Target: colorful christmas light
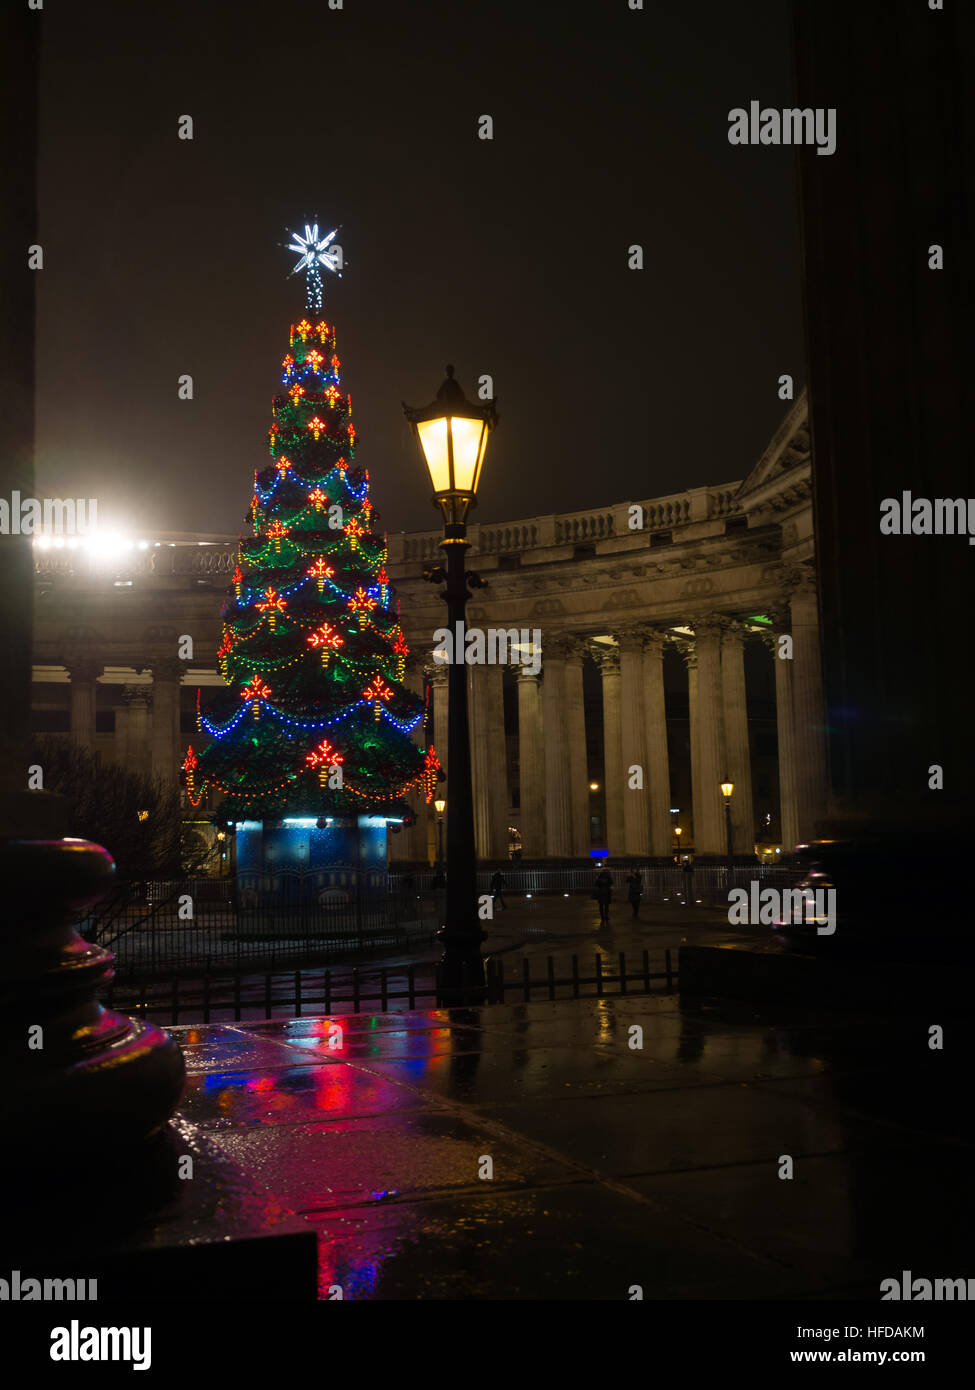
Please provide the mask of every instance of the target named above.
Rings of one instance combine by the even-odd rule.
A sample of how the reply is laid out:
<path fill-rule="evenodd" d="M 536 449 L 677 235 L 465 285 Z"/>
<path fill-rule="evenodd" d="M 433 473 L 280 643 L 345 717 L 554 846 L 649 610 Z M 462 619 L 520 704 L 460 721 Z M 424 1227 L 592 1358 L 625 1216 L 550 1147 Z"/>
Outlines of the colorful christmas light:
<path fill-rule="evenodd" d="M 307 576 L 316 580 L 319 594 L 324 593 L 324 580 L 333 578 L 335 573 L 334 569 L 328 565 L 323 556 L 319 555 L 313 564 L 307 570 Z"/>
<path fill-rule="evenodd" d="M 227 689 L 208 696 L 208 709 L 197 708 L 199 728 L 210 741 L 198 756 L 198 767 L 182 769 L 197 796 L 208 785 L 222 794 L 228 813 L 240 818 L 290 810 L 345 814 L 371 810 L 406 813 L 405 795 L 426 787 L 426 756 L 410 736 L 424 717 L 421 703 L 401 685 L 408 649 L 391 602 L 385 542 L 373 532 L 368 470 L 354 465 L 355 432 L 349 418 L 350 396 L 343 396 L 333 329 L 317 313 L 312 294 L 308 314 L 290 328 L 290 350 L 282 362 L 284 394 L 274 397 L 268 466 L 257 471 L 252 492 L 253 535 L 241 542 L 227 602 L 218 660 Z M 334 765 L 336 744 L 344 761 L 342 786 L 329 787 L 321 768 Z M 311 735 L 328 747 L 330 763 L 311 762 L 307 749 Z M 319 518 L 330 505 L 341 509 L 345 529 L 326 528 Z M 303 257 L 314 248 L 306 236 Z"/>
<path fill-rule="evenodd" d="M 433 799 L 437 785 L 441 778 L 441 765 L 434 748 L 431 744 L 424 759 L 423 782 L 425 790 L 425 798 L 426 804 L 430 804 Z"/>
<path fill-rule="evenodd" d="M 306 762 L 310 767 L 319 769 L 319 780 L 322 787 L 326 786 L 329 775 L 332 769 L 344 763 L 344 757 L 335 750 L 327 739 L 306 755 Z"/>
<path fill-rule="evenodd" d="M 344 645 L 344 639 L 330 623 L 325 622 L 306 639 L 311 646 L 320 649 L 323 668 L 327 666 L 329 655 L 340 646 Z"/>
<path fill-rule="evenodd" d="M 265 590 L 265 598 L 255 604 L 257 610 L 267 614 L 268 624 L 271 631 L 275 631 L 277 614 L 285 612 L 286 602 L 272 586 Z"/>
<path fill-rule="evenodd" d="M 357 616 L 360 626 L 364 626 L 367 615 L 378 607 L 377 600 L 370 597 L 361 585 L 348 601 L 348 608 Z"/>

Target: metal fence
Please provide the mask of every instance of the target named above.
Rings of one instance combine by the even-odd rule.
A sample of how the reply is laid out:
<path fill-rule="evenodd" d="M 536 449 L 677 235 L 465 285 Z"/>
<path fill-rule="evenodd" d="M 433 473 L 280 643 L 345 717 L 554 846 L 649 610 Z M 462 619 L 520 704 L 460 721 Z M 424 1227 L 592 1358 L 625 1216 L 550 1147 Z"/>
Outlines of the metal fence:
<path fill-rule="evenodd" d="M 223 970 L 245 972 L 304 965 L 320 965 L 349 954 L 402 948 L 431 938 L 442 921 L 437 892 L 406 891 L 401 885 L 378 892 L 351 893 L 320 902 L 287 902 L 250 906 L 241 902 L 232 880 L 203 880 L 158 884 L 125 885 L 100 904 L 78 925 L 82 936 L 113 951 L 117 978 L 150 980 L 169 975 Z"/>
<path fill-rule="evenodd" d="M 194 980 L 174 975 L 171 980 L 131 984 L 118 980 L 107 991 L 104 1002 L 136 1016 L 155 1018 L 170 1025 L 238 1021 L 380 1011 L 445 1007 L 439 964 L 423 963 L 358 968 L 340 975 L 330 971 L 270 971 L 257 975 L 207 973 Z M 649 950 L 643 949 L 635 959 L 621 951 L 615 956 L 593 954 L 591 971 L 576 954 L 558 961 L 553 957 L 521 957 L 520 968 L 506 971 L 503 957 L 486 959 L 486 1003 L 537 1002 L 547 1000 L 615 997 L 672 991 L 678 979 L 670 949 L 662 951 L 658 969 L 653 969 Z"/>
<path fill-rule="evenodd" d="M 235 879 L 201 879 L 121 885 L 79 925 L 82 935 L 114 952 L 118 977 L 131 980 L 214 971 L 250 972 L 327 964 L 339 958 L 400 949 L 431 940 L 443 920 L 443 891 L 433 870 L 387 875 L 379 892 L 351 879 L 342 890 L 329 889 L 316 900 L 282 899 L 257 904 L 238 892 Z M 727 867 L 711 864 L 697 866 L 689 873 L 676 866 L 653 867 L 642 870 L 644 904 L 727 905 L 729 888 L 747 886 L 750 882 L 787 887 L 796 882 L 797 870 L 757 865 Z M 578 868 L 511 868 L 504 869 L 505 891 L 512 896 L 583 895 L 592 892 L 596 872 Z M 627 866 L 610 866 L 618 896 L 622 896 Z M 493 869 L 478 871 L 477 893 L 488 895 Z"/>
<path fill-rule="evenodd" d="M 729 869 L 724 863 L 694 864 L 687 870 L 677 865 L 655 866 L 635 865 L 641 870 L 643 902 L 657 904 L 680 899 L 707 903 L 727 900 L 727 893 L 731 887 L 746 887 L 754 880 L 764 886 L 791 887 L 803 875 L 800 868 L 762 864 L 736 864 Z M 570 868 L 522 867 L 513 863 L 502 867 L 506 892 L 513 895 L 582 894 L 592 892 L 598 868 Z M 412 874 L 390 874 L 390 883 L 401 883 L 406 879 L 419 891 L 430 891 L 436 880 L 435 870 L 422 870 Z M 618 893 L 625 890 L 627 876 L 634 866 L 632 862 L 616 863 L 610 860 L 606 864 Z M 495 868 L 477 871 L 477 893 L 488 893 Z"/>

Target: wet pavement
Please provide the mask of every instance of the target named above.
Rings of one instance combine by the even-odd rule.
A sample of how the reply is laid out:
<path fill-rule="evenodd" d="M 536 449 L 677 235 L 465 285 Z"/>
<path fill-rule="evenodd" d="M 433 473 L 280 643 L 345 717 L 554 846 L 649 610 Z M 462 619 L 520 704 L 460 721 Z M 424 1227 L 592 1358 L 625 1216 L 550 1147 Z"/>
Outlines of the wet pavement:
<path fill-rule="evenodd" d="M 821 1002 L 763 1005 L 664 992 L 482 1006 L 212 1022 L 171 1028 L 184 1053 L 188 1081 L 176 1117 L 142 1157 L 122 1156 L 116 1171 L 38 1175 L 37 1190 L 19 1173 L 6 1227 L 10 1266 L 99 1275 L 108 1298 L 147 1288 L 164 1299 L 367 1299 L 628 1300 L 637 1285 L 647 1300 L 878 1300 L 880 1281 L 908 1271 L 937 1278 L 968 1277 L 971 1245 L 971 1053 L 965 1016 L 952 1013 L 919 963 L 916 998 L 881 1010 L 867 979 L 861 1008 L 828 1011 Z M 649 950 L 657 971 L 663 951 L 685 944 L 741 944 L 746 935 L 706 908 L 642 907 L 640 922 L 620 911 L 606 930 L 588 899 L 517 902 L 493 924 L 486 947 L 518 978 L 522 955 L 543 979 L 546 955 L 613 958 Z M 932 1024 L 944 1027 L 943 1049 L 928 1046 Z"/>
<path fill-rule="evenodd" d="M 169 1142 L 195 1157 L 195 1176 L 142 1233 L 149 1245 L 309 1229 L 318 1235 L 320 1297 L 392 1299 L 628 1299 L 635 1284 L 647 1299 L 877 1298 L 879 1280 L 909 1269 L 947 1276 L 966 1275 L 972 1126 L 956 1032 L 942 1052 L 929 1050 L 927 1011 L 891 1019 L 681 999 L 669 994 L 175 1028 L 186 1058 L 188 1082 Z M 785 1155 L 792 1159 L 793 1178 L 779 1177 Z"/>

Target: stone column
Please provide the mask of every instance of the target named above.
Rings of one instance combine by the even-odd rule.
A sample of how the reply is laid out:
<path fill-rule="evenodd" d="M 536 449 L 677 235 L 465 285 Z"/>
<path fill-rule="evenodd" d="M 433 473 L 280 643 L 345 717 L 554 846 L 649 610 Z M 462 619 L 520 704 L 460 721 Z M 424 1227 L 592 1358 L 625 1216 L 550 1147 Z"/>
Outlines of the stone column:
<path fill-rule="evenodd" d="M 798 821 L 796 795 L 792 674 L 793 660 L 779 657 L 778 636 L 788 633 L 789 622 L 787 609 L 773 611 L 774 633 L 767 639 L 766 644 L 772 655 L 775 676 L 780 835 L 784 854 L 791 854 L 798 841 Z"/>
<path fill-rule="evenodd" d="M 152 661 L 151 670 L 153 678 L 150 765 L 152 774 L 166 784 L 178 784 L 180 762 L 180 737 L 179 718 L 181 681 L 188 664 L 175 658 L 162 658 Z"/>
<path fill-rule="evenodd" d="M 446 664 L 435 663 L 429 673 L 430 693 L 433 704 L 433 741 L 436 753 L 445 774 L 449 775 L 447 754 L 448 742 L 448 709 L 447 668 Z M 449 787 L 449 783 L 441 783 L 441 793 L 446 796 L 445 787 Z"/>
<path fill-rule="evenodd" d="M 149 713 L 152 702 L 152 687 L 129 683 L 123 687 L 122 696 L 124 704 L 117 714 L 116 761 L 127 770 L 137 774 L 148 774 L 150 769 L 149 726 Z M 122 726 L 120 739 L 118 727 L 119 715 Z"/>
<path fill-rule="evenodd" d="M 105 668 L 101 662 L 86 656 L 65 659 L 70 678 L 70 729 L 72 740 L 89 753 L 94 752 L 97 680 Z"/>
<path fill-rule="evenodd" d="M 697 656 L 693 641 L 681 637 L 672 639 L 681 656 L 687 672 L 688 696 L 688 737 L 691 773 L 691 805 L 689 813 L 683 807 L 685 843 L 683 847 L 678 843 L 678 853 L 689 850 L 694 840 L 692 829 L 694 821 L 694 770 L 700 762 L 696 741 L 698 730 L 698 722 L 695 716 L 697 704 Z"/>
<path fill-rule="evenodd" d="M 544 857 L 546 852 L 545 801 L 545 771 L 543 742 L 541 694 L 539 678 L 522 667 L 516 668 L 518 687 L 518 718 L 520 786 L 520 824 L 523 858 L 527 860 Z"/>
<path fill-rule="evenodd" d="M 663 666 L 664 636 L 652 631 L 645 635 L 643 661 L 645 737 L 649 786 L 649 812 L 650 854 L 669 863 L 672 859 L 672 838 L 670 808 L 670 781 Z"/>
<path fill-rule="evenodd" d="M 743 630 L 740 623 L 729 621 L 724 628 L 721 645 L 721 681 L 723 713 L 725 771 L 735 785 L 731 802 L 732 848 L 735 854 L 750 855 L 754 853 L 755 838 L 753 789 L 752 785 L 744 661 Z"/>
<path fill-rule="evenodd" d="M 410 801 L 416 814 L 415 824 L 411 827 L 402 829 L 399 836 L 392 841 L 390 849 L 392 856 L 410 862 L 427 863 L 428 815 L 429 810 L 426 800 L 426 789 L 422 786 L 410 793 Z M 407 690 L 418 698 L 422 705 L 425 685 L 423 668 L 419 660 L 411 654 L 407 658 L 403 684 Z M 419 748 L 425 750 L 426 746 L 424 723 L 422 718 L 411 733 L 412 742 Z"/>
<path fill-rule="evenodd" d="M 507 859 L 509 798 L 507 780 L 507 756 L 504 725 L 503 696 L 503 667 L 495 664 L 481 664 L 468 667 L 468 686 L 470 706 L 470 732 L 476 844 L 478 859 Z"/>
<path fill-rule="evenodd" d="M 565 716 L 569 756 L 569 789 L 572 856 L 588 859 L 591 844 L 589 779 L 587 755 L 583 675 L 584 645 L 578 641 L 572 641 L 567 644 L 564 681 L 565 701 Z"/>
<path fill-rule="evenodd" d="M 787 580 L 789 595 L 793 644 L 792 682 L 798 827 L 799 841 L 807 841 L 816 837 L 816 826 L 826 813 L 826 748 L 815 575 L 807 568 L 798 568 L 790 573 Z"/>
<path fill-rule="evenodd" d="M 544 638 L 542 696 L 546 818 L 546 856 L 553 858 L 569 858 L 572 852 L 572 829 L 569 772 L 569 750 L 564 712 L 565 698 L 565 667 L 566 651 L 564 639 L 552 636 Z"/>
<path fill-rule="evenodd" d="M 624 854 L 624 805 L 625 787 L 622 748 L 620 653 L 618 647 L 609 647 L 604 644 L 594 644 L 592 650 L 601 670 L 604 750 L 604 790 L 606 821 L 604 842 L 611 857 Z"/>
<path fill-rule="evenodd" d="M 695 855 L 722 856 L 727 852 L 723 801 L 719 787 L 725 770 L 720 764 L 722 737 L 720 691 L 721 626 L 712 618 L 694 620 L 696 671 L 696 678 L 689 682 L 692 768 L 692 791 Z"/>
<path fill-rule="evenodd" d="M 651 771 L 648 765 L 643 690 L 643 630 L 621 631 L 617 636 L 620 658 L 621 744 L 623 775 L 624 850 L 626 855 L 645 858 L 650 854 L 649 787 Z M 630 769 L 641 769 L 640 787 L 632 785 L 636 775 Z"/>

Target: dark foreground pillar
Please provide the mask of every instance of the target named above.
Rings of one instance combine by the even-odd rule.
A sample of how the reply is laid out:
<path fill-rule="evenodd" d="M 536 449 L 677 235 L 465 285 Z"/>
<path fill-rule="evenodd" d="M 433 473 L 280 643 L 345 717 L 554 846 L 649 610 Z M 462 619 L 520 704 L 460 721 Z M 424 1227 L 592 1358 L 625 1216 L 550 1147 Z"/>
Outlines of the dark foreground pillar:
<path fill-rule="evenodd" d="M 812 886 L 835 883 L 840 923 L 834 938 L 819 938 L 817 950 L 837 950 L 866 932 L 878 953 L 920 951 L 934 936 L 962 951 L 970 935 L 959 887 L 970 867 L 973 830 L 973 707 L 971 618 L 975 551 L 966 535 L 881 534 L 881 506 L 886 498 L 975 499 L 975 452 L 971 447 L 972 275 L 972 195 L 969 156 L 975 137 L 968 74 L 975 45 L 972 7 L 947 4 L 942 12 L 912 0 L 849 4 L 847 0 L 794 0 L 797 106 L 836 109 L 836 151 L 828 157 L 806 147 L 799 156 L 819 604 L 830 777 L 830 809 L 806 858 L 823 875 Z M 931 268 L 940 246 L 944 269 Z"/>

